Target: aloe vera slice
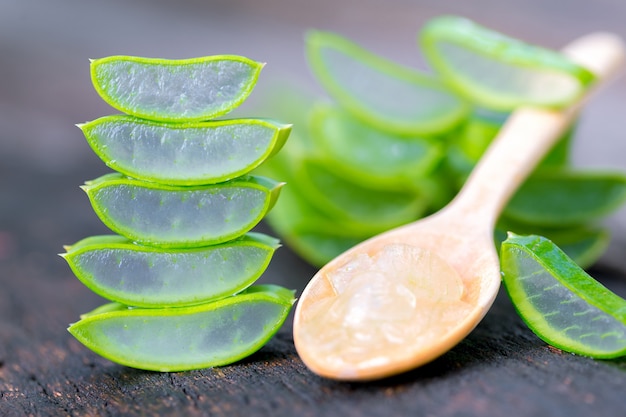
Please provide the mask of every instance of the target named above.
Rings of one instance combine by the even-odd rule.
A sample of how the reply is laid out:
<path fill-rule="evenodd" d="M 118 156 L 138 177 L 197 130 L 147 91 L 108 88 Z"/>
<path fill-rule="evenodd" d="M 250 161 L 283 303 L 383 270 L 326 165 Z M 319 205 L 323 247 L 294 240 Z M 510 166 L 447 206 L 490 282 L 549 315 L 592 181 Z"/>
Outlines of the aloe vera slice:
<path fill-rule="evenodd" d="M 443 143 L 416 136 L 408 137 L 398 136 L 367 126 L 337 106 L 327 105 L 317 105 L 311 114 L 311 136 L 327 159 L 332 159 L 331 164 L 347 178 L 356 183 L 383 190 L 402 190 L 419 188 L 420 181 L 434 169 L 443 157 Z"/>
<path fill-rule="evenodd" d="M 177 185 L 189 185 L 218 183 L 244 175 L 259 165 L 267 158 L 282 148 L 289 134 L 291 126 L 268 120 L 254 119 L 224 120 L 219 121 L 177 124 L 157 122 L 124 115 L 116 115 L 103 117 L 91 122 L 79 125 L 92 149 L 110 168 L 135 178 Z"/>
<path fill-rule="evenodd" d="M 329 164 L 319 158 L 312 157 L 301 160 L 299 172 L 296 173 L 299 187 L 303 190 L 302 195 L 306 197 L 312 205 L 334 218 L 347 219 L 366 224 L 375 224 L 385 228 L 391 228 L 419 218 L 425 211 L 428 201 L 414 192 L 386 191 L 363 187 L 337 175 L 328 168 Z"/>
<path fill-rule="evenodd" d="M 310 204 L 308 200 L 302 196 L 298 189 L 294 187 L 288 187 L 281 193 L 281 197 L 272 211 L 266 216 L 265 221 L 297 255 L 315 267 L 320 267 L 349 248 L 374 235 L 382 232 L 387 229 L 376 224 L 366 224 L 355 222 L 351 219 L 335 219 L 320 211 Z M 274 167 L 276 160 L 270 164 Z M 289 181 L 288 177 L 282 177 Z"/>
<path fill-rule="evenodd" d="M 567 226 L 579 224 L 597 219 L 608 214 L 620 206 L 626 199 L 626 175 L 619 172 L 608 172 L 560 170 L 542 170 L 536 172 L 522 185 L 511 199 L 503 212 L 503 216 L 517 221 L 531 223 L 544 226 Z"/>
<path fill-rule="evenodd" d="M 395 64 L 364 49 L 342 37 L 331 33 L 315 31 L 309 33 L 306 39 L 306 49 L 310 66 L 322 85 L 338 103 L 364 122 L 383 130 L 403 135 L 424 134 L 433 134 L 449 130 L 464 118 L 469 108 L 464 102 L 435 77 Z"/>
<path fill-rule="evenodd" d="M 159 307 L 193 305 L 232 295 L 241 291 L 255 282 L 267 267 L 274 252 L 279 247 L 278 240 L 262 234 L 250 232 L 242 237 L 225 243 L 200 248 L 167 250 L 135 244 L 121 236 L 98 236 L 86 238 L 67 248 L 67 254 L 62 254 L 79 280 L 96 293 L 110 300 L 129 305 L 143 307 Z"/>
<path fill-rule="evenodd" d="M 127 56 L 111 56 L 91 61 L 91 76 L 94 87 L 101 97 L 111 106 L 125 113 L 148 119 L 174 122 L 207 120 L 228 113 L 242 103 L 252 91 L 256 83 L 263 64 L 241 56 L 229 55 L 218 55 L 180 60 L 173 60 Z"/>
<path fill-rule="evenodd" d="M 550 241 L 540 236 L 521 236 L 510 234 L 501 249 L 501 260 L 504 283 L 508 293 L 519 314 L 533 332 L 547 343 L 565 351 L 598 358 L 612 358 L 626 355 L 626 301 L 609 290 L 587 274 Z"/>
<path fill-rule="evenodd" d="M 267 178 L 255 176 L 244 176 L 221 184 L 187 187 L 162 185 L 129 178 L 117 173 L 112 173 L 86 183 L 82 188 L 86 191 L 95 212 L 105 225 L 115 232 L 141 244 L 163 247 L 194 247 L 222 243 L 242 235 L 252 229 L 274 205 L 283 183 L 278 183 Z"/>
<path fill-rule="evenodd" d="M 594 80 L 594 74 L 557 52 L 531 45 L 484 27 L 464 18 L 453 16 L 443 16 L 429 21 L 423 28 L 420 34 L 420 40 L 424 54 L 436 71 L 442 75 L 457 92 L 478 105 L 495 110 L 508 111 L 522 105 L 535 105 L 556 108 L 562 107 L 579 98 L 583 92 Z"/>
<path fill-rule="evenodd" d="M 83 319 L 69 326 L 69 332 L 88 348 L 111 361 L 134 368 L 165 372 L 197 369 L 227 365 L 246 357 L 257 351 L 279 330 L 295 301 L 293 292 L 279 286 L 265 285 L 251 287 L 238 295 L 191 307 L 145 309 L 141 308 L 121 309 L 116 304 L 111 311 L 85 315 Z"/>

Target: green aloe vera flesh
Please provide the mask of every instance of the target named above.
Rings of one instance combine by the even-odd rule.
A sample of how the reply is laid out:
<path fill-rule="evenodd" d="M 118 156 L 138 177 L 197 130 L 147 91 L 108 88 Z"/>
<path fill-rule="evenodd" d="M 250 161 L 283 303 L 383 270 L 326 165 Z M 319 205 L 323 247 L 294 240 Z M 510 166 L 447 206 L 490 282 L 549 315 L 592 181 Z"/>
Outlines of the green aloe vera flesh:
<path fill-rule="evenodd" d="M 254 119 L 225 120 L 206 122 L 175 124 L 152 121 L 125 115 L 116 115 L 103 117 L 79 126 L 93 150 L 112 169 L 138 179 L 178 185 L 212 184 L 232 179 L 247 173 L 259 165 L 267 158 L 282 148 L 289 134 L 291 126 L 268 120 Z"/>
<path fill-rule="evenodd" d="M 521 105 L 536 105 L 557 108 L 563 107 L 579 98 L 585 90 L 594 80 L 594 76 L 591 72 L 575 63 L 560 53 L 528 44 L 481 26 L 467 19 L 454 16 L 445 16 L 430 20 L 423 28 L 420 34 L 420 42 L 425 56 L 434 68 L 454 89 L 477 105 L 496 110 L 505 111 L 511 110 Z"/>
<path fill-rule="evenodd" d="M 323 160 L 314 158 L 307 158 L 300 161 L 300 170 L 297 175 L 298 183 L 304 195 L 311 203 L 330 216 L 343 219 L 350 219 L 355 222 L 366 224 L 376 224 L 382 227 L 394 227 L 416 219 L 424 212 L 427 202 L 415 192 L 409 192 L 374 190 L 352 182 L 332 172 Z"/>
<path fill-rule="evenodd" d="M 447 131 L 466 115 L 468 108 L 464 102 L 436 78 L 396 64 L 382 58 L 335 34 L 315 31 L 308 34 L 306 47 L 309 63 L 314 73 L 324 87 L 337 102 L 351 113 L 365 122 L 382 130 L 405 135 L 434 133 Z"/>
<path fill-rule="evenodd" d="M 100 355 L 114 362 L 134 368 L 157 371 L 180 371 L 227 365 L 250 355 L 262 347 L 280 328 L 287 316 L 294 301 L 293 292 L 274 285 L 252 286 L 238 295 L 191 307 L 146 309 L 140 308 L 124 309 L 117 305 L 112 308 L 85 315 L 83 319 L 71 325 L 68 330 L 83 344 Z"/>
<path fill-rule="evenodd" d="M 97 236 L 86 238 L 67 248 L 67 253 L 62 255 L 68 263 L 78 279 L 94 292 L 110 300 L 133 306 L 148 307 L 180 306 L 197 304 L 232 295 L 241 291 L 255 282 L 267 267 L 278 244 L 278 240 L 262 234 L 250 232 L 241 238 L 221 244 L 191 249 L 173 249 L 167 250 L 135 244 L 121 236 Z"/>
<path fill-rule="evenodd" d="M 108 104 L 122 112 L 143 118 L 162 121 L 198 121 L 211 119 L 229 112 L 241 104 L 251 93 L 256 83 L 263 64 L 244 57 L 232 55 L 218 55 L 191 59 L 172 60 L 126 56 L 112 56 L 91 61 L 91 77 L 95 89 Z"/>
<path fill-rule="evenodd" d="M 115 232 L 141 244 L 163 247 L 196 247 L 220 243 L 239 237 L 253 228 L 274 205 L 282 184 L 264 177 L 246 176 L 215 185 L 184 187 L 169 186 L 135 180 L 113 172 L 83 185 L 95 212 L 105 225 Z"/>
<path fill-rule="evenodd" d="M 414 136 L 410 137 L 399 136 L 369 127 L 337 106 L 319 105 L 314 108 L 311 118 L 311 136 L 327 158 L 332 158 L 334 166 L 342 171 L 343 176 L 372 188 L 404 190 L 419 187 L 420 181 L 434 169 L 443 157 L 442 143 L 437 141 Z"/>
<path fill-rule="evenodd" d="M 549 240 L 539 236 L 522 236 L 511 234 L 501 246 L 501 264 L 505 286 L 510 297 L 520 315 L 534 333 L 549 344 L 566 351 L 596 358 L 612 358 L 626 355 L 626 301 L 609 290 L 586 273 Z"/>
<path fill-rule="evenodd" d="M 626 199 L 626 175 L 619 172 L 582 171 L 564 170 L 545 170 L 534 173 L 517 191 L 505 208 L 503 216 L 515 220 L 543 226 L 569 226 L 595 220 L 610 213 L 621 205 Z"/>

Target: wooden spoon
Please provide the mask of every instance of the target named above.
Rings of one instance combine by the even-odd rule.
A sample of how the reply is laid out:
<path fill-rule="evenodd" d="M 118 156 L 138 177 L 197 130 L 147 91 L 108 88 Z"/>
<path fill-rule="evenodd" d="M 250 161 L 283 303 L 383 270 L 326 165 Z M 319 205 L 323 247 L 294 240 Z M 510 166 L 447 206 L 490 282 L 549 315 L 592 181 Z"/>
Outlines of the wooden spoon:
<path fill-rule="evenodd" d="M 295 312 L 293 332 L 295 346 L 304 363 L 314 372 L 325 377 L 343 380 L 368 380 L 386 377 L 412 369 L 433 360 L 446 352 L 468 335 L 485 315 L 496 297 L 501 281 L 499 262 L 494 243 L 494 227 L 501 210 L 513 193 L 571 123 L 582 104 L 582 99 L 569 108 L 558 111 L 529 108 L 518 109 L 512 114 L 455 199 L 441 211 L 429 217 L 384 233 L 353 247 L 324 266 L 312 279 L 303 292 Z M 576 62 L 594 72 L 600 81 L 614 74 L 624 61 L 624 48 L 620 39 L 608 33 L 597 33 L 580 38 L 566 47 L 562 52 Z"/>

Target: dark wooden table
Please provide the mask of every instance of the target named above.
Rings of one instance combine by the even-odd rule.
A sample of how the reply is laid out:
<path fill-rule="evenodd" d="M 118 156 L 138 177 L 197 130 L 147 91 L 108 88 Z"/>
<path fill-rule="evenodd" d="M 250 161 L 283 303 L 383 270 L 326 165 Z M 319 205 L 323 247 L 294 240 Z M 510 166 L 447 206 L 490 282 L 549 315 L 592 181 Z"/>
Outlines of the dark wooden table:
<path fill-rule="evenodd" d="M 209 7 L 202 2 L 112 1 L 104 4 L 64 1 L 6 0 L 0 8 L 0 248 L 0 416 L 107 416 L 111 415 L 298 416 L 625 416 L 626 360 L 600 361 L 560 352 L 537 339 L 518 318 L 505 293 L 501 293 L 485 319 L 465 341 L 433 363 L 401 376 L 373 383 L 342 383 L 318 378 L 305 368 L 293 348 L 290 322 L 259 352 L 233 366 L 182 373 L 145 372 L 116 365 L 92 353 L 71 337 L 65 328 L 81 314 L 104 302 L 77 281 L 59 256 L 63 245 L 106 230 L 93 213 L 79 184 L 108 171 L 94 156 L 73 124 L 113 112 L 95 96 L 89 81 L 87 58 L 119 53 L 173 57 L 239 52 L 267 62 L 269 75 L 289 74 L 308 81 L 301 50 L 302 29 L 312 27 L 341 31 L 380 52 L 409 65 L 420 60 L 412 57 L 415 31 L 428 17 L 443 13 L 464 14 L 520 37 L 557 48 L 569 39 L 596 29 L 614 30 L 626 37 L 626 5 L 619 0 L 583 1 L 477 1 L 458 6 L 454 1 L 392 2 L 358 2 L 322 0 L 318 2 L 256 1 L 216 2 Z M 575 162 L 580 165 L 608 165 L 626 169 L 622 122 L 626 109 L 626 87 L 623 79 L 595 100 L 577 138 Z M 626 298 L 626 216 L 622 211 L 609 220 L 615 235 L 608 255 L 590 270 L 592 275 Z M 281 284 L 300 291 L 315 271 L 284 247 L 279 250 L 262 281 Z"/>

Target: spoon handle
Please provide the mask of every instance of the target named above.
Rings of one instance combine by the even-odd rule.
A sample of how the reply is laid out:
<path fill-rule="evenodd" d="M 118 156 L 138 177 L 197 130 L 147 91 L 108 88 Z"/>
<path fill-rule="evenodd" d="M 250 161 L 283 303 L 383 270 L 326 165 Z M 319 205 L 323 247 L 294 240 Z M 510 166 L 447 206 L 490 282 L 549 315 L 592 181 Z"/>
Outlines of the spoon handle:
<path fill-rule="evenodd" d="M 520 108 L 511 115 L 473 171 L 457 197 L 454 205 L 461 213 L 470 213 L 473 218 L 484 219 L 487 224 L 493 227 L 502 209 L 512 195 L 557 140 L 571 124 L 589 94 L 586 94 L 569 107 L 558 110 L 552 110 L 533 108 Z M 597 76 L 596 85 L 615 74 L 624 62 L 624 45 L 620 38 L 614 35 L 605 33 L 595 33 L 578 39 L 564 48 L 562 52 L 575 62 L 593 72 Z"/>

